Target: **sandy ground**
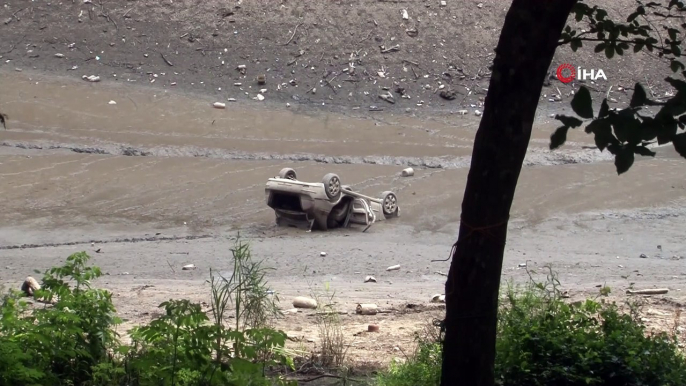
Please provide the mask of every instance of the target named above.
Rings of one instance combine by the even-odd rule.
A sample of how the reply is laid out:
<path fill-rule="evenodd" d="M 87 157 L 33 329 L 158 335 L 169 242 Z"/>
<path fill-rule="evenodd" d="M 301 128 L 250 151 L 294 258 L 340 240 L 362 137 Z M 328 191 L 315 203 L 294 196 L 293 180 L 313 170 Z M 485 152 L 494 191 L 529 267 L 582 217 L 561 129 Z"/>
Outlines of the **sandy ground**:
<path fill-rule="evenodd" d="M 441 293 L 449 263 L 431 261 L 446 258 L 457 233 L 459 207 L 468 169 L 471 140 L 478 121 L 471 117 L 442 118 L 424 122 L 388 114 L 381 119 L 364 119 L 330 113 L 301 114 L 285 110 L 270 110 L 247 103 L 217 111 L 201 96 L 104 83 L 94 84 L 36 74 L 0 72 L 0 89 L 14 91 L 0 94 L 0 105 L 12 116 L 0 148 L 0 251 L 0 283 L 16 287 L 25 276 L 58 264 L 72 252 L 86 250 L 107 275 L 98 284 L 113 291 L 126 328 L 154 317 L 158 303 L 169 298 L 208 299 L 208 269 L 227 270 L 230 266 L 230 251 L 238 231 L 252 246 L 253 254 L 275 270 L 268 280 L 288 310 L 293 297 L 331 287 L 340 310 L 351 348 L 349 357 L 358 363 L 382 364 L 410 349 L 413 333 L 437 312 L 407 310 L 407 303 L 428 307 L 432 294 Z M 550 152 L 546 147 L 551 125 L 543 120 L 537 126 L 513 207 L 502 281 L 524 282 L 529 276 L 518 264 L 525 263 L 538 275 L 545 275 L 543 266 L 550 263 L 573 298 L 596 294 L 598 285 L 609 285 L 621 301 L 627 288 L 669 287 L 668 303 L 655 303 L 661 320 L 670 321 L 669 311 L 682 302 L 686 288 L 686 249 L 682 229 L 686 184 L 683 178 L 684 162 L 669 148 L 660 149 L 656 159 L 641 159 L 627 175 L 617 177 L 612 164 L 599 151 L 584 148 L 590 144 L 584 133 L 574 133 L 562 151 Z M 331 170 L 363 193 L 374 194 L 393 189 L 399 197 L 402 217 L 377 224 L 364 234 L 359 228 L 312 233 L 274 226 L 274 214 L 265 204 L 264 181 L 285 166 L 296 168 L 301 179 L 315 181 Z M 276 323 L 293 337 L 295 347 L 315 349 L 319 338 L 311 314 L 288 314 Z M 357 302 L 371 302 L 394 312 L 372 316 L 353 315 Z M 416 176 L 405 179 L 398 174 L 406 164 L 416 167 Z M 381 334 L 359 334 L 370 323 L 380 323 Z M 182 265 L 194 263 L 198 270 L 181 271 Z M 363 283 L 366 275 L 376 276 L 378 283 Z M 388 272 L 384 268 L 399 263 L 401 270 Z"/>
<path fill-rule="evenodd" d="M 255 255 L 275 270 L 267 279 L 287 310 L 293 297 L 331 287 L 337 303 L 350 349 L 348 355 L 355 365 L 381 365 L 411 349 L 413 333 L 442 311 L 428 300 L 442 290 L 449 264 L 445 260 L 456 237 L 474 135 L 488 82 L 488 66 L 505 12 L 499 0 L 458 3 L 439 8 L 438 2 L 336 1 L 329 4 L 254 1 L 226 4 L 215 1 L 64 3 L 32 3 L 10 0 L 0 5 L 0 110 L 10 116 L 8 129 L 0 134 L 0 284 L 17 288 L 25 276 L 61 263 L 70 253 L 86 250 L 107 275 L 97 284 L 112 290 L 126 328 L 153 318 L 161 301 L 180 297 L 208 301 L 208 269 L 229 270 L 231 249 L 239 230 Z M 610 285 L 615 300 L 623 301 L 626 288 L 669 287 L 669 294 L 650 298 L 647 319 L 651 325 L 667 329 L 686 292 L 686 245 L 682 225 L 686 209 L 685 163 L 670 147 L 660 148 L 655 159 L 639 159 L 628 174 L 618 177 L 608 155 L 592 148 L 594 139 L 579 130 L 571 132 L 563 149 L 548 151 L 549 137 L 556 125 L 549 114 L 568 111 L 569 92 L 580 84 L 557 84 L 544 87 L 535 128 L 511 215 L 502 281 L 524 282 L 530 276 L 519 265 L 525 263 L 536 278 L 544 278 L 546 264 L 551 264 L 573 299 L 596 294 L 600 285 Z M 318 181 L 329 171 L 340 175 L 344 183 L 372 196 L 392 189 L 400 199 L 401 217 L 375 225 L 363 234 L 360 228 L 308 233 L 274 226 L 274 214 L 265 204 L 264 183 L 283 167 L 294 167 L 302 180 Z M 655 98 L 669 91 L 659 82 L 667 74 L 656 60 L 643 54 L 611 61 L 589 54 L 590 46 L 576 53 L 560 48 L 554 64 L 568 62 L 588 68 L 604 68 L 609 82 L 586 83 L 598 97 L 608 94 L 620 103 L 628 100 L 634 81 L 646 81 Z M 289 333 L 294 348 L 316 349 L 319 339 L 311 312 L 289 313 L 275 324 Z M 356 316 L 353 311 L 358 302 L 372 302 L 391 312 L 375 316 Z M 624 0 L 608 3 L 611 13 L 635 3 Z M 360 333 L 372 322 L 382 326 L 379 334 Z M 401 178 L 400 170 L 410 165 L 416 169 L 415 177 Z M 440 98 L 440 90 L 455 90 L 455 100 Z M 102 80 L 94 84 L 80 79 L 84 75 L 99 75 Z M 393 93 L 394 105 L 379 99 L 379 93 Z M 266 74 L 265 87 L 254 81 L 258 74 Z M 226 109 L 212 109 L 215 101 L 227 102 Z M 363 283 L 366 275 L 376 276 L 378 283 Z M 195 271 L 181 271 L 182 265 L 196 264 Z M 397 43 L 401 51 L 379 52 Z M 562 101 L 550 102 L 551 94 L 563 94 Z M 400 263 L 399 271 L 386 272 L 385 268 Z M 408 10 L 409 20 L 402 20 L 401 8 Z M 236 69 L 245 63 L 245 75 Z M 374 105 L 385 111 L 368 111 Z"/>

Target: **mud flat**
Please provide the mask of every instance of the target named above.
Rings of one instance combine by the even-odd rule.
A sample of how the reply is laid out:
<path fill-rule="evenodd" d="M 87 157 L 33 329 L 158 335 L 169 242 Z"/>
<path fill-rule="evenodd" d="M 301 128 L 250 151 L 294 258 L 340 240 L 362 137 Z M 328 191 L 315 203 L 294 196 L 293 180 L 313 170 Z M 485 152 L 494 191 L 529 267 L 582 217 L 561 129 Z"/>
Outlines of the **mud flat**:
<path fill-rule="evenodd" d="M 445 260 L 456 235 L 477 117 L 456 115 L 449 125 L 440 120 L 421 120 L 388 113 L 372 119 L 334 113 L 302 113 L 244 103 L 229 104 L 226 109 L 212 109 L 210 97 L 106 82 L 92 83 L 27 72 L 0 72 L 0 108 L 10 116 L 9 129 L 0 133 L 0 285 L 17 286 L 25 276 L 59 263 L 71 253 L 86 249 L 107 275 L 99 284 L 114 291 L 118 309 L 129 325 L 152 318 L 160 301 L 176 296 L 206 301 L 208 268 L 225 269 L 237 231 L 253 245 L 253 253 L 276 271 L 268 279 L 287 309 L 292 298 L 330 284 L 342 309 L 352 312 L 342 319 L 350 336 L 365 329 L 368 322 L 380 323 L 384 335 L 372 337 L 358 334 L 351 353 L 355 359 L 372 361 L 379 351 L 397 356 L 396 346 L 410 344 L 413 332 L 435 311 L 408 312 L 407 303 L 428 307 L 430 296 L 441 291 L 449 265 Z M 593 139 L 580 132 L 571 133 L 568 144 L 558 152 L 546 150 L 552 126 L 544 120 L 538 123 L 516 195 L 502 280 L 526 281 L 528 273 L 518 265 L 525 263 L 535 276 L 546 273 L 542 267 L 550 263 L 574 298 L 596 293 L 598 285 L 609 284 L 620 295 L 627 287 L 669 287 L 669 294 L 659 297 L 680 304 L 686 290 L 685 243 L 681 226 L 685 213 L 684 161 L 669 148 L 660 149 L 655 159 L 640 159 L 629 173 L 618 178 L 606 155 L 588 148 Z M 363 234 L 359 228 L 312 233 L 275 227 L 273 212 L 265 205 L 264 182 L 284 167 L 295 167 L 301 179 L 316 181 L 331 171 L 361 192 L 374 195 L 389 189 L 398 194 L 402 217 L 375 225 Z M 309 345 L 316 346 L 316 327 L 303 312 L 279 320 L 279 326 Z M 367 302 L 402 311 L 365 317 L 352 315 L 357 302 Z M 413 178 L 399 176 L 405 165 L 416 169 Z M 192 263 L 199 269 L 182 272 L 181 266 Z M 378 283 L 363 283 L 366 275 L 376 276 Z M 386 267 L 400 263 L 401 270 L 386 272 Z"/>

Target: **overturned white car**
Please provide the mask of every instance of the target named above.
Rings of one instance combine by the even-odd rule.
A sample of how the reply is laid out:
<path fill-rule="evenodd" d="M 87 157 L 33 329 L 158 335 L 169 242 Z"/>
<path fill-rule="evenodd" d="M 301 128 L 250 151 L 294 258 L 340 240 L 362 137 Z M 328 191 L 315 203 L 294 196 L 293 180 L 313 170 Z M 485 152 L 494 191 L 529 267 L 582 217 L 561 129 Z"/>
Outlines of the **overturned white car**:
<path fill-rule="evenodd" d="M 310 230 L 315 229 L 325 230 L 338 227 L 347 227 L 350 223 L 366 225 L 365 232 L 374 222 L 399 216 L 399 209 L 396 194 L 390 191 L 383 192 L 380 198 L 374 198 L 355 192 L 349 185 L 342 185 L 339 176 L 332 173 L 326 174 L 321 183 L 311 183 L 298 181 L 295 170 L 288 168 L 283 168 L 276 177 L 269 178 L 265 188 L 267 205 L 275 211 L 277 225 L 292 225 L 307 224 Z"/>

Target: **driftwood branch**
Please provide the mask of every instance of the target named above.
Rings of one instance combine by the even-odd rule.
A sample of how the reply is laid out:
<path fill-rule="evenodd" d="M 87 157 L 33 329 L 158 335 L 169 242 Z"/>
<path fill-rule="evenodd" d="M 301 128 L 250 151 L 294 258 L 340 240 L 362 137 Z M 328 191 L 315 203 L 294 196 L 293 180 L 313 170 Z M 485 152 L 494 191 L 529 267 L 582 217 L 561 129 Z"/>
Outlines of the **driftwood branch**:
<path fill-rule="evenodd" d="M 289 39 L 286 43 L 281 44 L 279 44 L 284 46 L 289 44 L 293 39 L 297 31 L 298 27 L 305 23 L 299 23 L 299 25 L 298 23 L 294 29 L 293 33 Z"/>

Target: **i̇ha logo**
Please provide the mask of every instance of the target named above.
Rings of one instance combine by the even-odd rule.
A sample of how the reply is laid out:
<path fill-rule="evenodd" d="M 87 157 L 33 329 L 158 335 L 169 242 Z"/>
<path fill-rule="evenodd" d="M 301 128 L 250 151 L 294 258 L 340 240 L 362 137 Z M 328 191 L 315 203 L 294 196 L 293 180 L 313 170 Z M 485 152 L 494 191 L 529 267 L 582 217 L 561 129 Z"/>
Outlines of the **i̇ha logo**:
<path fill-rule="evenodd" d="M 575 68 L 572 64 L 565 63 L 560 65 L 557 69 L 556 74 L 557 78 L 563 83 L 569 83 L 577 78 L 578 73 L 578 80 L 585 80 L 589 79 L 594 81 L 600 78 L 607 80 L 604 71 L 601 69 L 596 70 L 592 69 L 589 71 L 580 67 Z"/>

